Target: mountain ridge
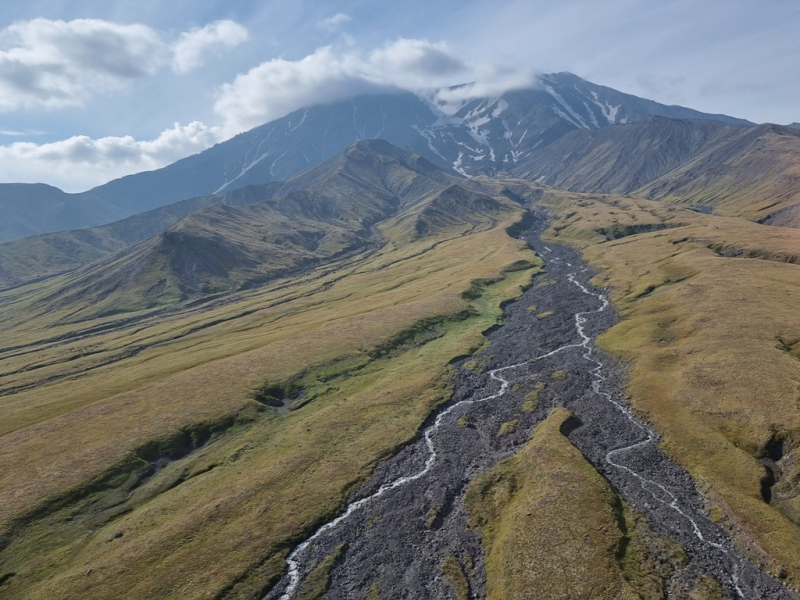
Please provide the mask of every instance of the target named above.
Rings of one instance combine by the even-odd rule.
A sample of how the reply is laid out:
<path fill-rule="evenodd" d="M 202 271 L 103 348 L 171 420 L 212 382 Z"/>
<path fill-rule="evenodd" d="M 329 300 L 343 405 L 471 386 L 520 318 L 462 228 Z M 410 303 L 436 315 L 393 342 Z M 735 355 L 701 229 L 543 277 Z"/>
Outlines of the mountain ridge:
<path fill-rule="evenodd" d="M 724 215 L 741 217 L 772 225 L 800 227 L 800 219 L 800 130 L 773 124 L 764 124 L 750 127 L 702 120 L 676 120 L 653 116 L 639 122 L 598 130 L 578 130 L 565 136 L 544 150 L 533 153 L 511 172 L 517 176 L 528 178 L 542 184 L 582 193 L 613 193 L 673 202 Z"/>
<path fill-rule="evenodd" d="M 728 138 L 743 130 L 743 126 L 725 124 L 716 121 L 694 120 L 688 121 L 652 116 L 637 123 L 590 131 L 577 130 L 568 134 L 544 150 L 534 152 L 511 171 L 515 174 L 554 187 L 564 188 L 570 191 L 629 194 L 656 177 L 672 170 L 719 140 Z"/>
<path fill-rule="evenodd" d="M 80 319 L 160 307 L 208 295 L 227 293 L 256 285 L 367 247 L 378 248 L 388 242 L 401 245 L 450 230 L 468 231 L 485 222 L 495 222 L 498 216 L 520 205 L 499 182 L 475 181 L 442 171 L 417 154 L 401 150 L 382 140 L 359 141 L 339 154 L 281 183 L 271 182 L 197 200 L 191 206 L 201 206 L 142 241 L 127 244 L 117 238 L 119 247 L 64 275 L 33 302 L 33 310 L 48 312 L 70 306 L 80 306 L 69 319 Z"/>
<path fill-rule="evenodd" d="M 597 129 L 644 118 L 652 114 L 684 118 L 706 118 L 741 124 L 749 122 L 724 115 L 710 115 L 679 106 L 668 106 L 588 82 L 567 72 L 541 76 L 539 87 L 510 91 L 496 97 L 471 99 L 445 112 L 442 105 L 408 92 L 365 95 L 330 104 L 305 107 L 162 168 L 123 177 L 78 194 L 49 192 L 58 198 L 42 221 L 44 210 L 27 205 L 15 188 L 0 186 L 0 207 L 4 214 L 0 241 L 40 233 L 100 225 L 186 199 L 228 191 L 256 183 L 286 179 L 363 139 L 379 138 L 421 155 L 440 168 L 466 176 L 506 171 L 533 149 L 546 146 L 575 129 Z"/>

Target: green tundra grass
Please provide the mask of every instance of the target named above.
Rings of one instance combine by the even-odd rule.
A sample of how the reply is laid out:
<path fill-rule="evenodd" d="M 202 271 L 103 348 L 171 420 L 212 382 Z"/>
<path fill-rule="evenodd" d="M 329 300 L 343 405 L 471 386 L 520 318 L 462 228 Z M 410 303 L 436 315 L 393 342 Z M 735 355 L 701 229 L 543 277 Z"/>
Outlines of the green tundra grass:
<path fill-rule="evenodd" d="M 539 261 L 522 243 L 505 232 L 523 213 L 509 203 L 496 219 L 472 228 L 451 228 L 409 243 L 387 243 L 383 249 L 322 266 L 303 275 L 234 294 L 223 300 L 64 325 L 65 314 L 51 313 L 26 319 L 26 289 L 6 292 L 3 325 L 0 474 L 0 598 L 256 598 L 283 573 L 285 555 L 318 524 L 341 510 L 348 492 L 366 478 L 378 461 L 415 436 L 427 414 L 451 395 L 449 361 L 483 346 L 482 331 L 501 319 L 500 302 L 517 296 L 534 274 Z"/>

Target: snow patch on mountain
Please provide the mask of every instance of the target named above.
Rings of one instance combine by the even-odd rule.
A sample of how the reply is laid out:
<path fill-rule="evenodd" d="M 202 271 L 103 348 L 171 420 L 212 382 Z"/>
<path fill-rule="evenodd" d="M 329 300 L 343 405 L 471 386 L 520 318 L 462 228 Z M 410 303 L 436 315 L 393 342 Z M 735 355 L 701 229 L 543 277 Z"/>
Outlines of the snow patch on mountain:
<path fill-rule="evenodd" d="M 492 113 L 492 118 L 497 118 L 501 114 L 509 107 L 509 103 L 503 98 L 498 100 L 497 105 L 495 109 Z"/>
<path fill-rule="evenodd" d="M 550 95 L 554 97 L 557 101 L 576 121 L 571 121 L 578 127 L 588 129 L 590 128 L 583 119 L 564 99 L 564 98 L 549 85 L 544 85 L 545 89 Z"/>
<path fill-rule="evenodd" d="M 461 167 L 464 154 L 463 152 L 459 151 L 457 159 L 453 163 L 453 170 L 467 177 L 471 176 Z"/>
<path fill-rule="evenodd" d="M 601 103 L 598 98 L 598 94 L 595 90 L 590 93 L 593 97 L 592 101 L 598 106 L 609 124 L 617 124 L 616 116 L 621 105 L 612 106 L 607 102 Z M 620 123 L 628 121 L 626 119 Z"/>

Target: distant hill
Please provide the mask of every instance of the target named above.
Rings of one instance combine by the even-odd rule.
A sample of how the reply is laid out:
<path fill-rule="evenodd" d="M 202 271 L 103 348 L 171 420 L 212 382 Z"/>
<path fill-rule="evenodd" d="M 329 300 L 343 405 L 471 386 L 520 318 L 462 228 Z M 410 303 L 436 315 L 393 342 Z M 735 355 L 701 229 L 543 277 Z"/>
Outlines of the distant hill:
<path fill-rule="evenodd" d="M 649 117 L 642 122 L 596 130 L 582 130 L 571 132 L 545 149 L 534 151 L 511 170 L 514 174 L 551 186 L 578 192 L 594 192 L 628 194 L 678 167 L 716 143 L 733 138 L 749 128 L 743 126 L 705 120 L 677 120 L 661 117 Z"/>
<path fill-rule="evenodd" d="M 358 140 L 378 138 L 419 154 L 440 168 L 463 175 L 492 174 L 509 169 L 532 153 L 579 129 L 596 130 L 612 125 L 638 121 L 652 115 L 684 119 L 704 118 L 727 123 L 748 124 L 744 121 L 723 115 L 711 115 L 678 106 L 667 106 L 585 81 L 569 73 L 542 75 L 537 87 L 508 92 L 499 97 L 473 99 L 454 106 L 444 106 L 407 92 L 365 95 L 337 103 L 306 107 L 163 168 L 124 177 L 79 194 L 65 194 L 55 188 L 37 190 L 47 201 L 30 202 L 26 186 L 12 185 L 0 186 L 0 241 L 42 233 L 99 225 L 190 198 L 209 195 L 271 181 L 283 180 L 339 152 Z"/>
<path fill-rule="evenodd" d="M 719 214 L 742 217 L 774 225 L 800 227 L 800 214 L 796 211 L 800 203 L 800 130 L 769 124 L 749 128 L 729 139 L 719 141 L 679 167 L 644 186 L 637 193 L 652 199 L 673 201 L 688 205 L 709 207 Z"/>
<path fill-rule="evenodd" d="M 513 170 L 514 174 L 545 184 L 577 192 L 615 193 L 641 196 L 649 199 L 666 200 L 730 216 L 739 216 L 775 225 L 800 227 L 800 130 L 776 125 L 742 126 L 702 120 L 677 120 L 651 116 L 642 122 L 594 131 L 574 131 L 544 150 L 533 152 Z"/>
<path fill-rule="evenodd" d="M 130 213 L 101 198 L 93 198 L 83 195 L 68 194 L 55 187 L 43 184 L 15 184 L 0 184 L 0 241 L 38 234 L 44 232 L 78 228 L 98 225 L 123 218 Z"/>

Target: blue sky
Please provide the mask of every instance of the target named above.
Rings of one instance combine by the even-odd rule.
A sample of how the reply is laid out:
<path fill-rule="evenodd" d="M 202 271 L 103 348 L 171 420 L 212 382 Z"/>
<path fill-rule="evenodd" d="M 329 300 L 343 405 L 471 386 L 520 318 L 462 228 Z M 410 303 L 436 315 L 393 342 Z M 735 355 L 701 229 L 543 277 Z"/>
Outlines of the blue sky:
<path fill-rule="evenodd" d="M 350 0 L 321 2 L 182 0 L 30 0 L 2 4 L 0 25 L 0 181 L 45 182 L 77 192 L 125 174 L 159 167 L 305 104 L 335 99 L 376 85 L 414 89 L 478 80 L 491 92 L 532 82 L 535 73 L 568 70 L 597 83 L 670 104 L 681 104 L 708 112 L 722 112 L 760 122 L 800 122 L 800 2 L 778 0 L 762 3 L 738 0 L 670 1 L 627 0 L 519 1 L 483 2 L 412 0 L 401 3 Z"/>

